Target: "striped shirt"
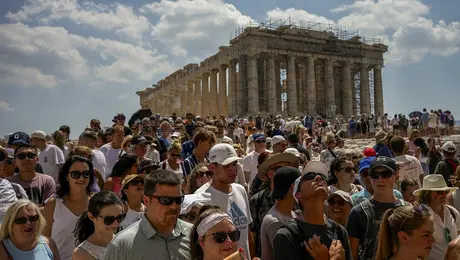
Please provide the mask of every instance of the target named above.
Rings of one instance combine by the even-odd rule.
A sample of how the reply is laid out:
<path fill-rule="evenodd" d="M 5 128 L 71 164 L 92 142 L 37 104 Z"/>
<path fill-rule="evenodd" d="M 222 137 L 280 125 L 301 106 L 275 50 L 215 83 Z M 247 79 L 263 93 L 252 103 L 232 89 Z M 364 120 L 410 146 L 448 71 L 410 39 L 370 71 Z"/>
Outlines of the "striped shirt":
<path fill-rule="evenodd" d="M 193 170 L 200 162 L 196 156 L 193 153 L 183 161 L 184 176 L 186 176 L 190 175 Z M 205 157 L 206 164 L 207 163 L 209 163 L 209 161 L 207 157 Z"/>
<path fill-rule="evenodd" d="M 128 259 L 133 260 L 149 259 L 156 260 L 163 260 L 167 259 L 172 260 L 188 260 L 191 258 L 190 251 L 190 233 L 193 225 L 178 219 L 175 227 L 172 233 L 169 237 L 165 237 L 157 233 L 145 216 L 144 214 L 139 221 L 133 224 L 128 228 L 119 233 L 109 245 L 105 255 L 104 260 L 124 260 Z"/>

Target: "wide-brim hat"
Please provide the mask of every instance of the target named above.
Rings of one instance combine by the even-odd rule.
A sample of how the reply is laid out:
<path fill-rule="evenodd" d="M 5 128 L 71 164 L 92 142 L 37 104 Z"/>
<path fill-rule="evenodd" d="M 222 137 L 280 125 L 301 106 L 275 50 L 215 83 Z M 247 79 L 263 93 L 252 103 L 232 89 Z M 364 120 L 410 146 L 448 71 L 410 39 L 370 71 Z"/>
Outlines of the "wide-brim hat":
<path fill-rule="evenodd" d="M 412 194 L 417 195 L 421 192 L 424 191 L 454 191 L 458 189 L 457 187 L 448 187 L 442 174 L 431 174 L 426 176 L 425 176 L 423 180 L 423 188 L 415 190 Z"/>
<path fill-rule="evenodd" d="M 268 170 L 271 166 L 281 162 L 294 163 L 298 161 L 298 157 L 291 153 L 278 153 L 272 155 L 259 166 L 258 173 L 259 178 L 262 180 L 266 179 L 266 175 Z"/>
<path fill-rule="evenodd" d="M 122 185 L 122 191 L 126 185 L 133 180 L 137 178 L 139 178 L 143 180 L 144 180 L 145 176 L 146 175 L 142 175 L 132 174 L 131 175 L 127 175 L 123 180 Z"/>

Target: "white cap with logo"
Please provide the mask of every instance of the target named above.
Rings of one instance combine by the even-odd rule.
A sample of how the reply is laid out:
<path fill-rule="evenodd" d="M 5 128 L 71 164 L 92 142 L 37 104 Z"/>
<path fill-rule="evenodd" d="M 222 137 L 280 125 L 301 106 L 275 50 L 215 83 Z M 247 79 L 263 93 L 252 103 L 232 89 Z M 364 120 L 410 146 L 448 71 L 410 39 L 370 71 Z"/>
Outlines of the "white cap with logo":
<path fill-rule="evenodd" d="M 227 165 L 243 158 L 238 157 L 236 152 L 234 148 L 229 144 L 223 143 L 222 143 L 214 145 L 210 150 L 209 153 L 209 157 L 210 163 L 216 163 L 222 165 Z"/>

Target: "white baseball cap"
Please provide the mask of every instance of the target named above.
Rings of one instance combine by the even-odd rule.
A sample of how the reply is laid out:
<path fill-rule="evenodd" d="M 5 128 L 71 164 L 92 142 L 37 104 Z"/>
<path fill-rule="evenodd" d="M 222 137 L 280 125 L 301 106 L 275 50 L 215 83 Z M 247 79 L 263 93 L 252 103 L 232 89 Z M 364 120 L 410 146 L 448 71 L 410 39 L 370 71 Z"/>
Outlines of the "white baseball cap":
<path fill-rule="evenodd" d="M 46 133 L 44 131 L 40 130 L 35 130 L 37 131 L 33 131 L 31 135 L 31 138 L 35 138 L 39 139 L 46 140 Z"/>
<path fill-rule="evenodd" d="M 272 137 L 272 139 L 271 144 L 274 145 L 281 142 L 286 142 L 286 141 L 284 137 L 280 135 L 276 135 Z"/>
<path fill-rule="evenodd" d="M 305 167 L 302 171 L 302 175 L 301 177 L 300 177 L 296 180 L 294 184 L 293 195 L 296 202 L 297 203 L 298 203 L 298 199 L 296 198 L 296 194 L 298 191 L 300 182 L 302 179 L 303 174 L 304 175 L 309 172 L 320 173 L 326 176 L 327 178 L 328 174 L 328 171 L 327 166 L 323 163 L 319 161 L 310 161 Z"/>
<path fill-rule="evenodd" d="M 217 163 L 221 165 L 227 165 L 243 158 L 238 157 L 236 152 L 234 148 L 229 144 L 225 143 L 215 144 L 210 150 L 209 153 L 209 157 L 210 163 Z"/>
<path fill-rule="evenodd" d="M 444 143 L 442 147 L 442 150 L 448 152 L 456 152 L 456 146 L 452 141 L 448 141 Z"/>

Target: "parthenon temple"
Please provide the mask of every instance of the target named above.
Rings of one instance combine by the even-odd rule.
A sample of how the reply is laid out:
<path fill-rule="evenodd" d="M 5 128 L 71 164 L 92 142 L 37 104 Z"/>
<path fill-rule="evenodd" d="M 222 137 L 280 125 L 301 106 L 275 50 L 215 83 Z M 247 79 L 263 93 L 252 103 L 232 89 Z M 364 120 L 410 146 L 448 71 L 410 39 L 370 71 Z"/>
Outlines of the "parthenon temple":
<path fill-rule="evenodd" d="M 141 108 L 150 108 L 152 112 L 164 115 L 175 113 L 183 115 L 188 112 L 201 116 L 248 116 L 258 114 L 281 114 L 287 116 L 293 116 L 309 114 L 335 118 L 338 113 L 347 118 L 358 113 L 374 114 L 378 116 L 384 113 L 383 101 L 382 70 L 384 63 L 383 55 L 389 48 L 376 39 L 360 37 L 345 30 L 334 29 L 317 23 L 295 24 L 270 24 L 251 26 L 238 30 L 228 46 L 219 46 L 219 52 L 198 64 L 189 64 L 166 77 L 150 88 L 135 93 L 140 96 Z"/>

